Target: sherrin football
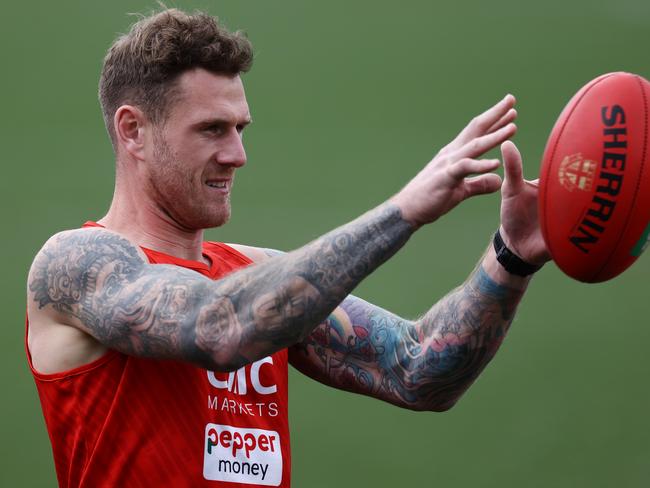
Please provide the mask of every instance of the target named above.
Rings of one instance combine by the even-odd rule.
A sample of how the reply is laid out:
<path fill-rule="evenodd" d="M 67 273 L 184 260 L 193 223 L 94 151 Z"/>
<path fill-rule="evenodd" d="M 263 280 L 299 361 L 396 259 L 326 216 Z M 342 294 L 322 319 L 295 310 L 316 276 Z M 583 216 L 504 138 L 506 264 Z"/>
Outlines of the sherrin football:
<path fill-rule="evenodd" d="M 539 214 L 543 235 L 553 260 L 563 272 L 579 281 L 592 283 L 606 281 L 620 274 L 638 258 L 648 244 L 650 229 L 650 174 L 649 119 L 650 83 L 642 77 L 631 73 L 617 72 L 600 76 L 581 88 L 564 109 L 552 130 L 545 149 L 540 173 L 539 194 Z"/>

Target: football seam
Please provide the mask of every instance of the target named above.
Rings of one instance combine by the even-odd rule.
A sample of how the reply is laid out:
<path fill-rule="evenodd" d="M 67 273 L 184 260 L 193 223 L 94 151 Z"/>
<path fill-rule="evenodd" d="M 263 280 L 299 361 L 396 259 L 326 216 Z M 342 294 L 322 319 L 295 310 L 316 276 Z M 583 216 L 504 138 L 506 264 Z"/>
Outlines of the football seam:
<path fill-rule="evenodd" d="M 637 199 L 639 191 L 639 188 L 642 182 L 646 158 L 647 145 L 648 123 L 648 107 L 646 95 L 642 80 L 638 76 L 633 75 L 640 87 L 644 105 L 644 133 L 642 154 L 638 176 L 634 193 L 630 208 L 626 218 L 625 223 L 613 250 L 607 258 L 602 266 L 594 276 L 597 279 L 609 263 L 612 258 L 619 250 L 619 248 L 629 226 L 630 220 L 635 208 L 635 203 Z"/>
<path fill-rule="evenodd" d="M 587 86 L 584 92 L 574 104 L 570 112 L 568 113 L 552 147 L 549 160 L 550 164 L 547 165 L 546 173 L 543 175 L 547 182 L 548 180 L 552 165 L 555 158 L 556 151 L 562 135 L 574 111 L 582 100 L 593 87 L 612 76 L 617 74 L 616 72 L 601 76 L 603 77 L 593 81 L 591 85 Z M 544 211 L 544 227 L 549 230 L 548 221 L 548 213 Z M 547 201 L 547 195 L 549 187 L 548 182 L 544 189 L 544 201 Z M 550 255 L 553 256 L 553 252 L 549 238 L 547 244 Z"/>

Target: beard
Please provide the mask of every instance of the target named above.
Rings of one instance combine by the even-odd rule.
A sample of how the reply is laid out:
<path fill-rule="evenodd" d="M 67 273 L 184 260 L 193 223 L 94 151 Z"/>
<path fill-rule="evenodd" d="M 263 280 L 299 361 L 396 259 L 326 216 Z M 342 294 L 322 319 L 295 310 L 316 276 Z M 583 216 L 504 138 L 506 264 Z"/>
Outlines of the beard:
<path fill-rule="evenodd" d="M 155 200 L 162 211 L 178 225 L 186 230 L 192 231 L 222 226 L 229 220 L 231 213 L 230 194 L 216 197 L 208 193 L 202 174 L 197 174 L 187 168 L 193 168 L 192 164 L 185 164 L 170 146 L 162 134 L 157 131 L 154 135 L 154 159 L 149 168 L 149 186 L 153 191 Z"/>

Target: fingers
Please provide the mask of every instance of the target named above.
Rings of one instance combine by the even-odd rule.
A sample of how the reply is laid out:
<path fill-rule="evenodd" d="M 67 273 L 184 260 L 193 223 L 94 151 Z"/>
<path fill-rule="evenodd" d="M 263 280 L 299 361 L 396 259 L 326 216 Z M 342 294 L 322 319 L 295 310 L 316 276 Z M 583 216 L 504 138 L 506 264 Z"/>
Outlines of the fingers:
<path fill-rule="evenodd" d="M 504 163 L 504 186 L 503 190 L 504 194 L 517 193 L 522 189 L 524 185 L 522 161 L 521 155 L 515 144 L 511 141 L 506 141 L 501 145 L 501 149 Z"/>
<path fill-rule="evenodd" d="M 493 171 L 499 167 L 500 163 L 499 159 L 485 159 L 479 160 L 467 158 L 464 158 L 450 165 L 448 170 L 450 175 L 455 179 L 460 180 L 472 174 L 480 174 Z"/>
<path fill-rule="evenodd" d="M 464 184 L 467 197 L 484 194 L 493 193 L 501 189 L 502 181 L 499 175 L 492 173 L 482 175 L 465 179 Z"/>
<path fill-rule="evenodd" d="M 464 144 L 475 138 L 491 132 L 498 129 L 503 126 L 498 123 L 503 119 L 508 117 L 511 119 L 503 123 L 507 124 L 516 118 L 516 111 L 510 112 L 513 108 L 516 101 L 513 95 L 508 94 L 502 100 L 486 111 L 474 118 L 459 135 L 457 139 L 460 144 Z"/>
<path fill-rule="evenodd" d="M 463 146 L 456 152 L 456 156 L 460 158 L 475 158 L 494 148 L 514 135 L 517 129 L 516 125 L 514 123 L 510 123 L 492 133 L 475 138 Z"/>
<path fill-rule="evenodd" d="M 486 133 L 491 133 L 512 122 L 517 118 L 518 114 L 515 108 L 511 108 L 505 115 L 488 129 Z"/>

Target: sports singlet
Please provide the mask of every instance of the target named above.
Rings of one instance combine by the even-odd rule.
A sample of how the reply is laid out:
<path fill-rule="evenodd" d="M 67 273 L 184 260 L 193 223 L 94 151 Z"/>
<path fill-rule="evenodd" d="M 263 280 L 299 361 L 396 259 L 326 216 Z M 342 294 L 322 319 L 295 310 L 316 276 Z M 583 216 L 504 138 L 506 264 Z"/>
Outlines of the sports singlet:
<path fill-rule="evenodd" d="M 290 451 L 287 400 L 287 353 L 286 349 L 230 373 L 215 373 L 183 362 L 133 357 L 111 350 L 95 361 L 68 371 L 54 374 L 42 374 L 35 370 L 27 349 L 28 360 L 35 380 L 52 446 L 58 480 L 61 487 L 126 487 L 140 488 L 163 487 L 216 487 L 239 488 L 269 486 L 290 487 Z M 194 270 L 212 279 L 218 279 L 252 262 L 234 249 L 221 243 L 205 242 L 202 250 L 212 265 L 181 259 L 148 249 L 143 249 L 152 264 L 173 264 Z"/>

